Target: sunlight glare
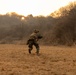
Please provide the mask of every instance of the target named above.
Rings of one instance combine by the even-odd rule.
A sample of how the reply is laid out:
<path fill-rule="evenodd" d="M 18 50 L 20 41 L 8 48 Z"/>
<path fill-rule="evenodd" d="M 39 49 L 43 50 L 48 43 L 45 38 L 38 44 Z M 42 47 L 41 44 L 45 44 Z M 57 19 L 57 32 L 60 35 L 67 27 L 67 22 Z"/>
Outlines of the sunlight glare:
<path fill-rule="evenodd" d="M 25 15 L 26 16 L 30 14 L 32 14 L 34 16 L 42 15 L 46 16 L 50 14 L 61 7 L 65 6 L 66 5 L 70 2 L 76 1 L 76 0 L 5 0 L 7 1 L 3 0 L 0 0 L 0 14 L 4 14 L 8 12 L 15 12 L 19 14 Z"/>
<path fill-rule="evenodd" d="M 21 20 L 24 20 L 26 18 L 22 17 Z"/>

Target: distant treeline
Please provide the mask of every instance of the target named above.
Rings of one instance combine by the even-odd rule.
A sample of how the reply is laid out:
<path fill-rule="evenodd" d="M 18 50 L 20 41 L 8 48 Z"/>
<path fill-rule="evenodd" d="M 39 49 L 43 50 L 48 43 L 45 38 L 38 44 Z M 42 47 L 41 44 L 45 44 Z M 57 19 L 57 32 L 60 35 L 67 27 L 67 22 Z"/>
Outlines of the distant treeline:
<path fill-rule="evenodd" d="M 75 45 L 76 43 L 76 2 L 72 2 L 74 3 L 71 3 L 67 6 L 61 8 L 57 11 L 53 12 L 53 13 L 46 17 L 42 16 L 35 16 L 35 17 L 31 14 L 25 17 L 26 16 L 20 15 L 14 12 L 5 14 L 6 15 L 0 15 L 0 43 L 4 44 L 7 43 L 16 43 L 25 44 L 30 34 L 31 33 L 32 33 L 34 29 L 38 29 L 43 36 L 43 39 L 41 41 L 42 44 L 51 45 L 70 45 L 68 46 Z"/>

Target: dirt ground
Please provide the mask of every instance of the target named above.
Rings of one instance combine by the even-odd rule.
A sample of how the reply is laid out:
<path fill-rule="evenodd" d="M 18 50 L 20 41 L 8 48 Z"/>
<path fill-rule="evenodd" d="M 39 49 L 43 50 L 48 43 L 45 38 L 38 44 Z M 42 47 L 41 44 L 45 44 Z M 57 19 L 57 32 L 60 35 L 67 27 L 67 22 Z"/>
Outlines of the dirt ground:
<path fill-rule="evenodd" d="M 35 47 L 34 48 L 32 51 L 32 54 L 28 54 L 28 47 L 25 45 L 21 45 L 5 44 L 0 44 L 0 75 L 76 75 L 76 47 L 65 47 L 49 46 L 41 46 L 40 49 L 40 54 L 38 57 L 35 52 L 36 52 Z"/>

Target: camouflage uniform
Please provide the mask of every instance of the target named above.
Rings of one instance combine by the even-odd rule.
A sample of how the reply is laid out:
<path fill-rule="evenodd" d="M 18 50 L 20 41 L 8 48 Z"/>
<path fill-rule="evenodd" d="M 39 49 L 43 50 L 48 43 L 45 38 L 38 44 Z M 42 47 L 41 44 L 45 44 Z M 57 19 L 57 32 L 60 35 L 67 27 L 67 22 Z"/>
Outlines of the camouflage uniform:
<path fill-rule="evenodd" d="M 39 53 L 39 45 L 37 41 L 39 40 L 38 37 L 39 34 L 37 33 L 40 31 L 35 30 L 30 36 L 29 40 L 27 42 L 29 48 L 29 52 L 31 55 L 31 51 L 33 48 L 33 44 L 35 46 L 37 51 L 36 52 L 38 55 Z"/>

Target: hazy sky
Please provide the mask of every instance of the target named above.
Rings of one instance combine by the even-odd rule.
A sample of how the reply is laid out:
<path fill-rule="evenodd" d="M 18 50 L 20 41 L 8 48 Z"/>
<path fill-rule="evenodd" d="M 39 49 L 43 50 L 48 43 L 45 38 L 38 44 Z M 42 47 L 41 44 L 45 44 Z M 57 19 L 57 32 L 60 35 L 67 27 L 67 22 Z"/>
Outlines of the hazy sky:
<path fill-rule="evenodd" d="M 15 12 L 19 14 L 25 15 L 26 16 L 30 14 L 32 14 L 34 16 L 44 15 L 45 16 L 49 15 L 50 13 L 56 10 L 61 7 L 66 5 L 70 2 L 76 1 L 76 0 L 0 0 L 0 14 L 4 14 L 8 12 Z"/>

